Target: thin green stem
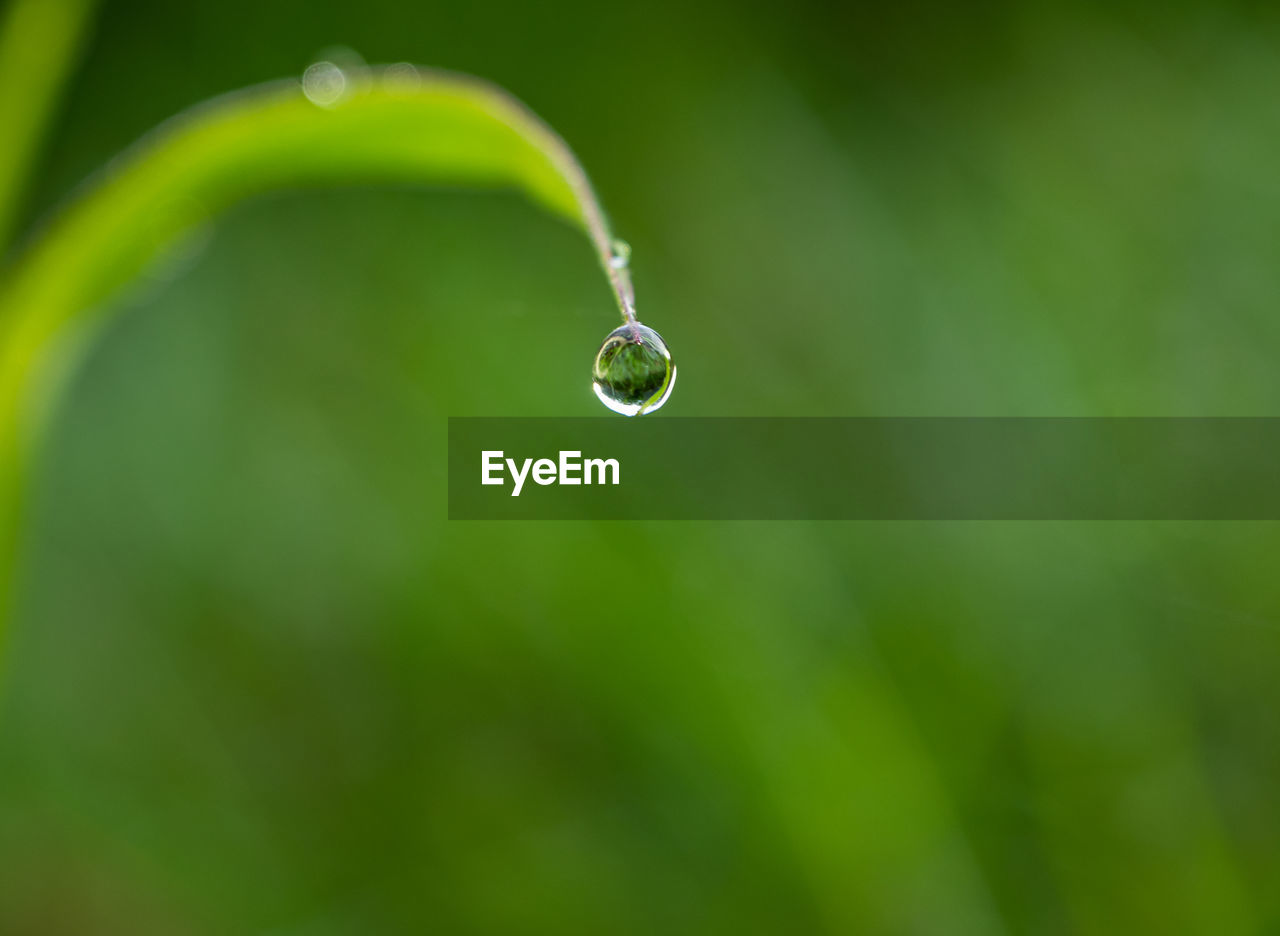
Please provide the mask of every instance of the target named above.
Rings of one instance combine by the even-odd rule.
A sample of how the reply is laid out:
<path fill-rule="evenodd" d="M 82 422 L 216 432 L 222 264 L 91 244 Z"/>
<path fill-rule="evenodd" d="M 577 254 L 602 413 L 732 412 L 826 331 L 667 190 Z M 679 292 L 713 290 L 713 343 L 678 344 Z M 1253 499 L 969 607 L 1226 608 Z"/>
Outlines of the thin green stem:
<path fill-rule="evenodd" d="M 581 165 L 563 139 L 520 102 L 512 98 L 510 102 L 517 113 L 512 121 L 513 129 L 539 139 L 541 147 L 554 162 L 558 170 L 572 188 L 581 209 L 583 226 L 597 252 L 603 269 L 614 293 L 625 322 L 632 324 L 636 322 L 634 290 L 625 256 L 619 264 L 615 246 L 616 242 L 609 229 L 605 214 Z"/>

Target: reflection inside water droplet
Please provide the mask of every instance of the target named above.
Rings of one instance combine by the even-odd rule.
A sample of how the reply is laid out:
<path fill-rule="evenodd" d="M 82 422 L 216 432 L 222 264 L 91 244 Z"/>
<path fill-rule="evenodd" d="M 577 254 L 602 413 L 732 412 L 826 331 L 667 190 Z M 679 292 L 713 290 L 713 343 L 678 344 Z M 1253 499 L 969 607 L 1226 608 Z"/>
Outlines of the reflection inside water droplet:
<path fill-rule="evenodd" d="M 666 344 L 657 332 L 639 323 L 629 323 L 611 332 L 600 346 L 593 367 L 593 388 L 600 401 L 613 411 L 629 416 L 651 413 L 661 407 L 669 397 L 676 378 L 676 369 Z"/>

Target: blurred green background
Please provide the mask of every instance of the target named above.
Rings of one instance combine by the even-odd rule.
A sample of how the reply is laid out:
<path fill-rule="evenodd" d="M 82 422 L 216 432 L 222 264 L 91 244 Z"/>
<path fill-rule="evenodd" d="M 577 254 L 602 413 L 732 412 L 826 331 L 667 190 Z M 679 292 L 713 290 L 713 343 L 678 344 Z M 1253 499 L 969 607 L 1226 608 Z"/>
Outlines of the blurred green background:
<path fill-rule="evenodd" d="M 1280 533 L 1273 524 L 450 524 L 444 519 L 446 415 L 604 415 L 588 388 L 589 361 L 617 314 L 583 235 L 506 193 L 364 188 L 272 196 L 235 209 L 200 246 L 138 284 L 79 376 L 42 457 L 24 545 L 25 567 L 0 697 L 0 934 L 32 934 L 1280 933 Z M 481 74 L 513 90 L 561 132 L 583 160 L 632 255 L 641 315 L 672 344 L 681 379 L 663 415 L 1275 415 L 1280 380 L 1280 10 L 1272 3 L 855 3 L 655 0 L 643 4 L 282 0 L 106 0 L 24 194 L 25 229 L 128 143 L 173 113 L 219 92 L 300 71 L 337 42 L 374 62 L 413 61 Z"/>

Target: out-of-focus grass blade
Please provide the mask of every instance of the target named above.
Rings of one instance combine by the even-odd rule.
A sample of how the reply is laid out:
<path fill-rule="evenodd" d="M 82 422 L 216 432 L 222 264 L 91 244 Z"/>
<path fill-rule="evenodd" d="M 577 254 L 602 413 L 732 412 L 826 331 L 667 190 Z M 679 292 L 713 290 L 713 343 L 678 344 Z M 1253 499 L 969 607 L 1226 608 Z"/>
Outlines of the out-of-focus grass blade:
<path fill-rule="evenodd" d="M 161 127 L 112 164 L 46 228 L 0 286 L 0 624 L 7 611 L 22 473 L 74 353 L 114 296 L 176 240 L 236 202 L 273 189 L 357 182 L 411 182 L 520 188 L 544 208 L 583 227 L 623 310 L 631 304 L 629 275 L 610 264 L 612 239 L 588 179 L 569 149 L 549 127 L 505 91 L 474 78 L 401 66 L 345 72 L 333 66 L 312 85 L 290 81 L 252 89 L 209 102 Z"/>
<path fill-rule="evenodd" d="M 0 144 L 0 256 L 6 251 L 21 203 L 22 187 L 63 87 L 78 58 L 76 54 L 98 0 L 11 0 L 0 15 Z"/>

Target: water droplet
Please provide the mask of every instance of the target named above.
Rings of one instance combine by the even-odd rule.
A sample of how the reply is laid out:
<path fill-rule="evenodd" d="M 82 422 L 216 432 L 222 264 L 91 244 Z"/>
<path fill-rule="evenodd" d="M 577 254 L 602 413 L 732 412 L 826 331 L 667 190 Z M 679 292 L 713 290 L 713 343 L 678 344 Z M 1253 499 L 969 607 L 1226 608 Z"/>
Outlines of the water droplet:
<path fill-rule="evenodd" d="M 422 79 L 421 74 L 416 66 L 407 62 L 401 62 L 387 66 L 382 74 L 384 84 L 391 92 L 408 94 L 414 92 L 420 87 Z"/>
<path fill-rule="evenodd" d="M 600 346 L 593 367 L 593 388 L 600 401 L 613 411 L 629 416 L 654 412 L 666 402 L 675 383 L 676 369 L 666 344 L 657 332 L 639 323 L 629 323 L 611 332 Z"/>
<path fill-rule="evenodd" d="M 631 253 L 631 247 L 626 241 L 620 240 L 614 240 L 612 244 L 612 252 L 609 263 L 612 268 L 617 269 L 623 269 L 628 267 Z"/>
<path fill-rule="evenodd" d="M 339 66 L 330 61 L 318 61 L 309 66 L 304 73 L 302 81 L 303 93 L 312 103 L 325 108 L 333 107 L 341 101 L 348 89 L 347 76 Z"/>

